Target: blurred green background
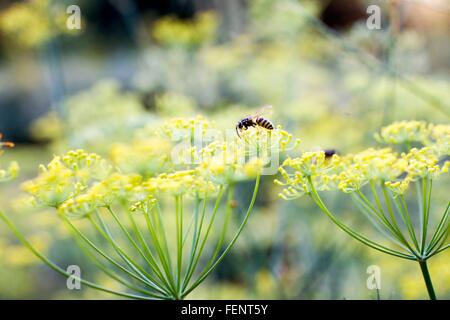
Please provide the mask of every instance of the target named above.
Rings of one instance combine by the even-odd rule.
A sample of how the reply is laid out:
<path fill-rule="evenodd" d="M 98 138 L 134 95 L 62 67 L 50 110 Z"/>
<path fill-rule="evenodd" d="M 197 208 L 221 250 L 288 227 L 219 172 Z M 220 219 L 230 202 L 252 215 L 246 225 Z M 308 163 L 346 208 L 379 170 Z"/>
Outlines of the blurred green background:
<path fill-rule="evenodd" d="M 17 160 L 22 168 L 18 180 L 0 186 L 0 205 L 26 233 L 30 240 L 61 266 L 82 264 L 83 275 L 107 286 L 109 282 L 83 257 L 52 211 L 29 212 L 19 209 L 20 183 L 36 175 L 39 164 L 48 162 L 54 155 L 77 147 L 108 156 L 114 143 L 127 142 L 136 130 L 168 118 L 204 114 L 221 129 L 234 128 L 238 120 L 266 103 L 274 106 L 272 120 L 300 138 L 304 149 L 333 148 L 343 153 L 357 151 L 376 144 L 372 136 L 380 127 L 396 120 L 424 120 L 436 123 L 448 123 L 450 116 L 450 6 L 447 1 L 395 0 L 298 1 L 288 0 L 173 0 L 147 1 L 129 0 L 13 1 L 1 0 L 0 5 L 0 130 L 8 141 L 14 141 L 17 145 L 2 156 L 1 163 Z M 381 268 L 381 299 L 425 299 L 427 295 L 417 264 L 396 259 L 368 249 L 342 233 L 307 198 L 289 202 L 281 201 L 276 197 L 280 190 L 272 183 L 273 177 L 265 177 L 253 216 L 236 246 L 209 279 L 187 298 L 196 299 L 376 299 L 376 292 L 366 288 L 367 267 L 374 264 Z M 4 225 L 0 223 L 0 299 L 108 298 L 112 296 L 88 289 L 68 291 L 63 278 L 43 265 L 19 244 Z M 430 267 L 438 297 L 450 299 L 450 255 L 448 251 L 430 260 Z M 353 207 L 338 194 L 329 199 L 336 209 L 364 230 L 366 224 Z M 68 30 L 66 7 L 74 4 L 81 8 L 81 30 Z M 366 24 L 368 5 L 377 5 L 381 10 L 380 29 L 370 30 Z M 438 206 L 448 200 L 449 178 L 436 184 L 436 218 L 441 211 Z M 241 184 L 237 194 L 250 193 L 248 184 Z"/>

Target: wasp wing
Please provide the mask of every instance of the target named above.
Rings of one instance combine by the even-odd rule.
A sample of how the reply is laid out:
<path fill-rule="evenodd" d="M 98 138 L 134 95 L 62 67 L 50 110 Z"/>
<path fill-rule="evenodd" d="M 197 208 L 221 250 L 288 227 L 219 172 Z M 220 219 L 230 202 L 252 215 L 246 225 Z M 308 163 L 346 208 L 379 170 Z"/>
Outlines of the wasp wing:
<path fill-rule="evenodd" d="M 272 105 L 266 105 L 262 107 L 261 107 L 257 112 L 253 114 L 253 117 L 259 117 L 263 115 L 268 115 L 272 114 L 273 110 L 273 109 Z"/>

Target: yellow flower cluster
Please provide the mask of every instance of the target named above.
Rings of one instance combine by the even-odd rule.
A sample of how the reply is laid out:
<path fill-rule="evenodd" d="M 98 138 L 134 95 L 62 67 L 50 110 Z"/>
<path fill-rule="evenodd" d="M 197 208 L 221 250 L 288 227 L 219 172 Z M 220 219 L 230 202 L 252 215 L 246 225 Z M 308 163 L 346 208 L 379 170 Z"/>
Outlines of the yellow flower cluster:
<path fill-rule="evenodd" d="M 106 161 L 96 154 L 89 154 L 80 149 L 75 151 L 69 151 L 65 156 L 57 156 L 46 166 L 41 165 L 38 177 L 23 184 L 23 189 L 32 196 L 35 201 L 42 204 L 53 207 L 57 207 L 67 200 L 77 195 L 96 181 L 100 180 L 107 176 L 111 172 L 112 168 Z"/>
<path fill-rule="evenodd" d="M 143 186 L 146 191 L 153 195 L 159 195 L 163 194 L 175 196 L 185 196 L 183 195 L 203 197 L 213 196 L 217 193 L 219 186 L 210 180 L 201 175 L 200 170 L 184 170 L 180 171 L 177 171 L 173 173 L 164 173 L 156 177 L 150 179 L 143 183 Z"/>
<path fill-rule="evenodd" d="M 158 113 L 162 116 L 189 115 L 193 114 L 196 107 L 196 102 L 192 98 L 176 93 L 172 93 L 168 92 L 157 96 L 155 100 L 155 108 Z"/>
<path fill-rule="evenodd" d="M 207 134 L 206 130 L 211 127 L 210 122 L 203 116 L 199 115 L 192 118 L 184 119 L 186 118 L 175 118 L 167 121 L 156 131 L 157 135 L 164 138 L 168 138 L 174 142 L 178 142 L 186 138 L 193 139 L 197 136 L 198 137 L 203 137 Z"/>
<path fill-rule="evenodd" d="M 201 150 L 209 144 L 213 140 L 212 133 L 217 133 L 209 121 L 204 117 L 200 115 L 190 118 L 175 118 L 167 121 L 160 126 L 156 130 L 152 129 L 153 134 L 162 139 L 169 141 L 172 145 L 170 152 L 170 157 L 174 168 L 181 170 L 182 169 L 192 169 L 194 165 L 199 163 L 199 157 Z"/>
<path fill-rule="evenodd" d="M 272 151 L 278 160 L 278 153 L 288 149 L 292 136 L 283 130 L 277 129 L 271 132 L 267 130 L 254 128 L 247 130 L 242 139 L 238 139 L 233 129 L 231 132 L 232 138 L 224 137 L 223 132 L 214 128 L 208 120 L 202 116 L 198 116 L 191 118 L 178 118 L 170 120 L 155 128 L 151 126 L 138 131 L 130 144 L 116 144 L 110 152 L 112 160 L 122 172 L 139 174 L 145 177 L 151 177 L 158 173 L 188 170 L 194 169 L 200 172 L 202 176 L 213 180 L 220 185 L 235 181 L 253 178 L 261 172 L 263 166 L 270 157 Z"/>
<path fill-rule="evenodd" d="M 348 162 L 344 169 L 337 175 L 339 189 L 347 193 L 360 190 L 364 185 L 371 181 L 387 181 L 394 180 L 402 174 L 406 169 L 406 162 L 398 158 L 398 154 L 394 152 L 390 148 L 378 149 L 370 148 L 357 154 L 347 156 L 347 160 Z"/>
<path fill-rule="evenodd" d="M 132 115 L 138 115 L 142 116 L 143 107 L 137 95 L 129 92 L 123 92 L 118 81 L 111 79 L 103 79 L 95 84 L 93 87 L 72 96 L 65 101 L 64 109 L 68 111 L 67 118 L 70 122 L 71 127 L 76 128 L 79 126 L 83 127 L 89 124 L 98 124 L 98 119 L 102 119 L 110 121 L 120 121 L 122 126 L 125 119 L 128 119 Z"/>
<path fill-rule="evenodd" d="M 57 208 L 60 213 L 72 217 L 81 217 L 91 213 L 97 208 L 111 205 L 114 201 L 131 201 L 138 200 L 137 188 L 142 184 L 142 176 L 133 174 L 127 175 L 115 172 L 113 168 L 106 160 L 95 154 L 90 154 L 80 150 L 68 152 L 65 156 L 57 156 L 46 166 L 41 166 L 41 172 L 36 179 L 23 183 L 23 189 L 32 196 L 34 203 L 41 204 Z"/>
<path fill-rule="evenodd" d="M 116 203 L 126 204 L 131 208 L 137 208 L 138 204 L 146 200 L 156 199 L 165 196 L 195 196 L 200 198 L 207 197 L 214 197 L 219 189 L 218 185 L 202 176 L 198 170 L 185 170 L 171 173 L 163 173 L 155 177 L 144 180 L 138 175 L 123 175 L 115 172 L 103 180 L 94 183 L 91 187 L 85 188 L 80 188 L 76 192 L 72 192 L 72 196 L 61 202 L 56 206 L 61 214 L 70 217 L 83 217 L 90 214 L 99 208 L 111 206 Z"/>
<path fill-rule="evenodd" d="M 31 130 L 31 134 L 34 139 L 41 141 L 50 141 L 62 138 L 64 134 L 64 124 L 60 117 L 54 112 L 49 112 L 32 123 Z"/>
<path fill-rule="evenodd" d="M 195 47 L 210 42 L 214 39 L 216 32 L 218 23 L 217 22 L 217 16 L 211 12 L 205 12 L 198 15 L 194 20 L 186 21 L 181 20 L 174 17 L 167 17 L 159 19 L 153 26 L 152 31 L 153 36 L 156 41 L 164 45 L 171 46 L 178 46 Z"/>
<path fill-rule="evenodd" d="M 66 33 L 70 30 L 65 27 L 66 15 L 63 7 L 59 10 L 52 10 L 52 0 L 32 0 L 22 3 L 16 3 L 12 5 L 0 14 L 0 29 L 13 38 L 21 45 L 27 47 L 33 47 L 41 45 L 52 38 L 61 33 Z"/>
<path fill-rule="evenodd" d="M 103 155 L 107 153 L 111 145 L 111 141 L 128 141 L 130 137 L 130 132 L 145 123 L 150 124 L 154 118 L 150 113 L 146 113 L 138 95 L 121 90 L 120 84 L 116 80 L 108 79 L 102 79 L 90 88 L 82 91 L 66 99 L 60 108 L 64 111 L 64 118 L 54 112 L 49 113 L 43 117 L 36 120 L 32 125 L 32 133 L 34 138 L 40 140 L 51 140 L 53 143 L 52 147 L 58 154 L 65 151 L 69 148 L 83 148 Z"/>
<path fill-rule="evenodd" d="M 0 182 L 3 182 L 8 181 L 15 178 L 18 175 L 20 168 L 17 162 L 16 161 L 12 161 L 6 169 L 0 169 Z"/>
<path fill-rule="evenodd" d="M 123 173 L 136 173 L 145 177 L 154 176 L 154 175 L 171 169 L 172 167 L 170 156 L 172 145 L 168 140 L 153 136 L 154 137 L 142 138 L 135 138 L 129 143 L 117 143 L 112 146 L 109 154 L 112 161 Z"/>
<path fill-rule="evenodd" d="M 218 135 L 210 143 L 206 138 L 212 125 L 203 116 L 187 119 L 172 119 L 155 128 L 148 127 L 138 131 L 128 144 L 114 144 L 109 153 L 111 163 L 95 154 L 89 154 L 82 150 L 70 151 L 62 156 L 57 156 L 46 166 L 41 166 L 41 172 L 36 179 L 24 183 L 23 189 L 31 195 L 34 202 L 57 208 L 61 214 L 72 217 L 82 217 L 90 214 L 98 208 L 111 206 L 115 203 L 127 204 L 130 208 L 138 202 L 144 202 L 164 196 L 215 197 L 220 189 L 235 182 L 255 178 L 262 173 L 265 166 L 273 155 L 277 161 L 281 152 L 294 148 L 297 144 L 289 133 L 279 128 L 272 130 L 261 128 L 251 128 L 242 133 L 242 139 L 237 137 L 233 129 L 231 139 Z M 190 155 L 189 161 L 177 161 Z"/>
<path fill-rule="evenodd" d="M 408 188 L 410 183 L 424 177 L 432 179 L 443 173 L 448 173 L 450 166 L 450 161 L 446 161 L 440 166 L 438 154 L 432 147 L 424 147 L 420 149 L 413 148 L 407 153 L 398 154 L 389 148 L 378 149 L 370 148 L 359 153 L 342 156 L 334 155 L 331 159 L 327 159 L 324 152 L 306 152 L 298 158 L 285 160 L 279 171 L 284 181 L 275 180 L 276 183 L 285 187 L 280 196 L 286 199 L 294 198 L 311 192 L 311 183 L 317 191 L 337 188 L 345 193 L 360 191 L 362 187 L 371 182 L 384 185 L 390 189 L 396 194 L 403 194 Z"/>
<path fill-rule="evenodd" d="M 444 162 L 443 166 L 438 165 L 439 158 L 434 150 L 428 147 L 419 149 L 413 148 L 407 153 L 398 154 L 389 149 L 369 149 L 353 156 L 350 163 L 346 169 L 339 174 L 339 188 L 345 192 L 350 192 L 358 190 L 364 185 L 370 181 L 383 183 L 390 188 L 396 193 L 403 194 L 409 186 L 409 183 L 423 177 L 435 178 L 439 175 L 448 171 L 449 162 Z"/>
<path fill-rule="evenodd" d="M 380 132 L 375 134 L 376 140 L 382 143 L 389 144 L 404 144 L 409 146 L 413 143 L 419 143 L 423 146 L 427 146 L 436 150 L 439 156 L 446 155 L 450 155 L 450 125 L 439 124 L 437 125 L 425 122 L 426 121 L 399 121 L 382 128 Z"/>
<path fill-rule="evenodd" d="M 432 142 L 429 146 L 435 149 L 439 156 L 450 155 L 450 125 L 444 125 L 440 124 L 442 125 L 435 125 L 431 126 L 431 132 L 430 137 Z"/>
<path fill-rule="evenodd" d="M 221 186 L 247 179 L 252 179 L 261 174 L 274 155 L 277 160 L 282 152 L 295 148 L 298 144 L 289 133 L 279 128 L 272 130 L 257 127 L 242 131 L 240 139 L 234 135 L 232 139 L 216 138 L 210 143 L 205 137 L 212 126 L 204 117 L 198 116 L 190 119 L 173 119 L 156 128 L 140 130 L 130 144 L 117 144 L 109 151 L 115 170 L 105 160 L 94 154 L 88 154 L 81 150 L 71 151 L 61 157 L 57 157 L 46 167 L 41 167 L 41 174 L 35 179 L 24 184 L 24 189 L 39 202 L 56 207 L 67 213 L 91 212 L 95 207 L 109 205 L 116 199 L 126 199 L 130 201 L 138 201 L 166 193 L 174 196 L 189 195 L 214 195 Z M 310 193 L 312 186 L 318 191 L 336 189 L 346 193 L 358 191 L 368 183 L 373 182 L 387 187 L 397 194 L 403 194 L 411 183 L 423 177 L 434 178 L 449 170 L 450 161 L 439 163 L 440 157 L 436 148 L 429 146 L 400 154 L 389 148 L 376 149 L 370 148 L 356 154 L 327 157 L 323 151 L 306 152 L 297 158 L 287 158 L 279 169 L 283 182 L 276 179 L 276 183 L 285 187 L 281 196 L 288 199 Z M 417 124 L 411 127 L 409 139 L 426 139 L 416 132 L 430 128 L 429 136 L 433 136 L 434 141 L 445 141 L 447 126 Z M 186 155 L 190 156 L 189 161 L 178 161 L 180 157 L 184 159 Z M 174 156 L 173 148 L 177 146 L 181 146 Z M 196 138 L 200 138 L 200 144 L 196 145 Z"/>
<path fill-rule="evenodd" d="M 230 145 L 225 143 L 221 144 L 215 144 L 213 152 L 209 154 L 203 152 L 202 160 L 198 167 L 198 169 L 202 175 L 211 179 L 218 184 L 226 184 L 254 178 L 262 172 L 265 162 L 260 158 L 254 157 L 245 161 L 239 152 L 241 150 L 230 147 Z M 207 148 L 211 149 L 212 145 Z"/>
<path fill-rule="evenodd" d="M 285 160 L 279 171 L 284 181 L 277 180 L 274 182 L 285 187 L 280 196 L 286 199 L 292 199 L 311 192 L 312 185 L 318 191 L 325 190 L 338 189 L 345 193 L 350 193 L 361 190 L 366 184 L 371 183 L 387 187 L 396 195 L 403 194 L 408 188 L 410 183 L 422 178 L 434 179 L 440 175 L 449 171 L 450 163 L 447 157 L 450 138 L 450 126 L 429 124 L 421 121 L 400 121 L 385 127 L 375 136 L 378 141 L 389 144 L 410 144 L 415 141 L 422 144 L 422 148 L 413 148 L 406 152 L 400 154 L 389 148 L 374 149 L 370 148 L 359 153 L 342 156 L 334 155 L 330 158 L 326 157 L 324 152 L 305 152 L 299 158 Z"/>
<path fill-rule="evenodd" d="M 242 139 L 236 139 L 236 143 L 240 145 L 239 147 L 247 149 L 246 153 L 252 156 L 263 157 L 270 157 L 270 154 L 291 150 L 297 147 L 300 143 L 299 139 L 294 140 L 292 135 L 279 126 L 273 130 L 267 130 L 258 126 L 241 132 Z"/>
<path fill-rule="evenodd" d="M 333 169 L 338 167 L 341 163 L 341 159 L 335 154 L 331 159 L 327 159 L 324 151 L 315 151 L 313 152 L 304 152 L 299 158 L 289 158 L 284 161 L 282 166 L 278 169 L 283 181 L 277 179 L 273 182 L 277 184 L 285 187 L 280 195 L 284 200 L 293 199 L 311 192 L 310 181 L 312 182 L 317 190 L 328 190 L 332 187 L 337 175 L 333 173 Z"/>
<path fill-rule="evenodd" d="M 420 178 L 425 178 L 433 179 L 444 173 L 448 173 L 450 166 L 450 161 L 444 161 L 442 165 L 439 164 L 439 158 L 435 150 L 429 147 L 425 147 L 420 149 L 414 148 L 407 153 L 402 153 L 398 161 L 404 168 L 403 179 L 398 178 L 391 181 L 385 181 L 385 185 L 389 188 L 396 194 L 404 194 L 410 183 L 416 181 Z"/>
<path fill-rule="evenodd" d="M 200 151 L 200 162 L 199 167 L 202 172 L 218 183 L 223 184 L 255 178 L 257 175 L 261 174 L 265 166 L 270 166 L 273 160 L 278 161 L 281 153 L 290 150 L 298 145 L 299 140 L 293 141 L 293 137 L 287 132 L 279 128 L 272 130 L 267 130 L 263 128 L 256 127 L 246 130 L 241 133 L 241 139 L 236 137 L 233 132 L 233 137 L 230 141 L 212 142 Z"/>
<path fill-rule="evenodd" d="M 387 126 L 382 128 L 380 132 L 375 134 L 375 139 L 381 142 L 388 144 L 399 144 L 415 142 L 420 142 L 425 143 L 428 139 L 430 132 L 428 125 L 425 121 L 399 121 L 391 124 Z"/>
<path fill-rule="evenodd" d="M 135 190 L 141 185 L 142 177 L 138 175 L 123 175 L 118 173 L 114 173 L 103 180 L 95 183 L 93 185 L 77 195 L 64 201 L 58 208 L 60 213 L 70 217 L 82 217 L 95 211 L 99 207 L 104 207 L 112 205 L 116 201 L 128 201 L 137 200 Z"/>

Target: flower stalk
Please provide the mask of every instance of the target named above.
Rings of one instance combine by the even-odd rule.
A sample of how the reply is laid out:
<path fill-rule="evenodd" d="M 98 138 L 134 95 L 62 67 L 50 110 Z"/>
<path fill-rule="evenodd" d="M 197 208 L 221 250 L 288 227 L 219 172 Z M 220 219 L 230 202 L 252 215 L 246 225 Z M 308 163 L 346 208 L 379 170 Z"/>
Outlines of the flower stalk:
<path fill-rule="evenodd" d="M 430 299 L 437 299 L 426 263 L 430 258 L 449 248 L 448 237 L 450 227 L 449 210 L 450 201 L 439 219 L 435 231 L 430 230 L 433 184 L 438 177 L 449 172 L 450 164 L 448 156 L 450 152 L 450 126 L 428 124 L 416 121 L 408 122 L 404 121 L 392 124 L 382 129 L 375 137 L 382 143 L 398 145 L 400 150 L 409 150 L 399 154 L 392 148 L 375 149 L 371 148 L 356 154 L 340 156 L 334 154 L 330 160 L 323 151 L 303 153 L 300 157 L 286 160 L 279 170 L 284 181 L 276 180 L 277 184 L 284 186 L 281 197 L 287 200 L 295 199 L 303 195 L 308 195 L 319 208 L 341 229 L 356 240 L 373 249 L 399 258 L 419 262 Z M 337 218 L 326 206 L 318 192 L 337 190 L 351 196 L 356 206 L 369 220 L 391 245 L 372 240 L 353 229 Z M 411 185 L 415 185 L 417 202 L 417 209 L 412 207 L 413 201 L 408 200 L 408 191 Z M 420 224 L 416 226 L 412 215 L 418 211 Z M 421 148 L 411 148 L 411 145 L 421 145 Z"/>
<path fill-rule="evenodd" d="M 432 282 L 428 269 L 427 262 L 427 260 L 420 260 L 419 263 L 422 273 L 426 286 L 427 290 L 430 300 L 435 300 L 437 299 L 436 296 Z"/>

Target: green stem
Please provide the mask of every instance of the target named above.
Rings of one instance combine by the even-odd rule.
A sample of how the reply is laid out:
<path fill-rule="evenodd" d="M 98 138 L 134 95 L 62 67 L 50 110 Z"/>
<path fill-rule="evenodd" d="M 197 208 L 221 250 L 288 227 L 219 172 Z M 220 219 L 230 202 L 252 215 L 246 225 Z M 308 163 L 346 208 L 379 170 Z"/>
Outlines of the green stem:
<path fill-rule="evenodd" d="M 445 232 L 441 233 L 437 239 L 436 238 L 436 243 L 431 247 L 427 250 L 429 250 L 426 256 L 426 258 L 428 258 L 446 249 L 445 248 L 446 246 L 447 248 L 449 244 L 447 244 L 445 245 L 446 240 L 450 231 L 450 229 L 447 229 Z"/>
<path fill-rule="evenodd" d="M 58 266 L 42 254 L 36 249 L 32 245 L 17 228 L 7 216 L 0 210 L 0 217 L 8 226 L 20 242 L 32 252 L 36 256 L 48 266 L 52 269 L 66 277 L 71 277 L 74 279 L 78 280 L 83 284 L 87 286 L 98 290 L 117 295 L 129 298 L 135 299 L 148 300 L 150 297 L 160 299 L 164 299 L 167 297 L 155 294 L 151 296 L 144 296 L 126 293 L 109 289 L 75 276 L 67 272 L 63 269 Z"/>
<path fill-rule="evenodd" d="M 427 250 L 427 254 L 429 254 L 435 246 L 438 241 L 438 240 L 449 228 L 449 223 L 448 225 L 450 214 L 449 216 L 450 210 L 450 200 L 447 205 L 446 209 L 436 229 L 428 246 Z"/>
<path fill-rule="evenodd" d="M 89 220 L 95 228 L 103 237 L 114 249 L 116 252 L 128 266 L 142 278 L 148 281 L 148 285 L 152 287 L 155 290 L 165 295 L 169 293 L 157 282 L 153 276 L 146 271 L 128 254 L 121 248 L 113 237 L 108 227 L 102 218 L 100 214 L 96 211 L 96 216 L 100 224 L 101 225 L 97 224 L 91 216 L 88 216 Z"/>
<path fill-rule="evenodd" d="M 116 261 L 103 251 L 83 234 L 67 217 L 63 216 L 62 217 L 63 222 L 67 224 L 68 228 L 72 233 L 74 237 L 78 238 L 88 245 L 96 252 L 105 259 L 117 268 L 133 278 L 141 282 L 146 285 L 151 287 L 151 283 L 148 282 L 148 280 L 133 272 L 124 267 Z"/>
<path fill-rule="evenodd" d="M 392 228 L 384 223 L 384 221 L 380 221 L 380 218 L 375 214 L 371 214 L 371 212 L 374 212 L 372 208 L 367 206 L 362 200 L 357 197 L 359 196 L 353 196 L 356 205 L 360 210 L 366 217 L 375 227 L 378 231 L 402 248 L 407 251 L 412 252 L 407 241 L 403 238 L 402 234 L 397 232 L 393 225 Z"/>
<path fill-rule="evenodd" d="M 242 222 L 234 237 L 224 251 L 214 263 L 213 265 L 203 272 L 191 287 L 183 293 L 183 297 L 187 296 L 190 292 L 196 288 L 218 265 L 228 253 L 234 245 L 244 228 L 247 223 L 254 206 L 259 188 L 260 181 L 261 175 L 257 175 L 252 198 L 243 221 Z"/>
<path fill-rule="evenodd" d="M 443 251 L 449 248 L 450 248 L 450 243 L 448 243 L 448 244 L 440 246 L 439 249 L 438 249 L 430 255 L 430 257 Z"/>
<path fill-rule="evenodd" d="M 405 243 L 408 248 L 408 249 L 412 254 L 417 256 L 417 255 L 414 250 L 408 242 L 406 238 L 403 234 L 399 226 L 395 217 L 395 212 L 392 203 L 393 200 L 395 202 L 394 196 L 389 192 L 385 186 L 384 182 L 382 182 L 381 186 L 383 194 L 388 210 L 392 225 L 401 239 L 402 239 L 402 243 Z"/>
<path fill-rule="evenodd" d="M 127 211 L 128 213 L 129 218 L 132 224 L 133 229 L 137 236 L 139 241 L 143 247 L 149 258 L 154 264 L 154 271 L 158 277 L 171 292 L 175 295 L 175 292 L 171 290 L 171 285 L 169 284 L 169 280 L 167 276 L 168 275 L 164 276 L 149 246 L 145 240 L 133 216 L 132 212 Z"/>
<path fill-rule="evenodd" d="M 383 194 L 388 210 L 389 215 L 391 220 L 392 225 L 398 230 L 399 230 L 399 228 L 397 224 L 397 221 L 395 217 L 395 214 L 390 197 L 390 195 L 383 181 L 381 184 L 381 186 Z"/>
<path fill-rule="evenodd" d="M 312 182 L 311 177 L 308 177 L 308 182 L 310 186 L 311 190 L 310 196 L 313 200 L 326 215 L 339 227 L 345 232 L 352 237 L 366 245 L 372 248 L 385 253 L 395 256 L 410 260 L 417 260 L 414 256 L 407 255 L 396 250 L 388 248 L 364 237 L 338 220 L 327 208 L 318 194 Z"/>
<path fill-rule="evenodd" d="M 148 211 L 155 211 L 157 207 L 156 205 L 151 207 L 147 206 L 143 209 L 144 216 L 146 223 L 147 229 L 153 242 L 153 245 L 155 249 L 163 268 L 170 285 L 172 292 L 176 292 L 175 283 L 172 274 L 171 270 L 170 257 L 167 250 L 166 252 L 164 248 L 165 244 L 160 244 L 160 240 L 165 242 L 165 237 L 161 237 L 159 240 L 158 234 L 160 234 L 154 227 L 158 226 L 158 221 L 154 221 L 158 218 L 156 214 L 152 214 Z M 165 235 L 165 232 L 162 233 Z"/>
<path fill-rule="evenodd" d="M 160 206 L 159 201 L 157 201 L 155 206 L 150 210 L 150 214 L 152 214 L 152 220 L 156 227 L 156 234 L 160 237 L 162 242 L 161 243 L 162 248 L 167 259 L 167 262 L 170 269 L 172 269 L 172 264 L 168 241 L 166 233 L 166 229 L 163 220 Z"/>
<path fill-rule="evenodd" d="M 430 275 L 428 270 L 427 261 L 425 260 L 418 260 L 420 266 L 427 289 L 430 300 L 437 300 L 435 293 Z"/>
<path fill-rule="evenodd" d="M 231 203 L 234 195 L 234 184 L 231 184 L 228 191 L 227 200 L 227 205 L 226 203 L 227 208 L 225 214 L 224 220 L 222 228 L 220 235 L 213 252 L 211 256 L 206 264 L 206 266 L 200 274 L 201 274 L 206 270 L 210 268 L 211 266 L 215 261 L 225 240 L 226 234 L 228 230 L 229 225 L 232 211 Z"/>
<path fill-rule="evenodd" d="M 415 233 L 414 225 L 413 225 L 407 204 L 403 195 L 400 195 L 396 198 L 400 199 L 400 205 L 403 213 L 404 213 L 403 217 L 405 218 L 404 222 L 407 228 L 408 231 L 409 229 L 410 236 L 417 250 L 421 253 L 422 248 L 420 246 Z"/>
<path fill-rule="evenodd" d="M 392 222 L 389 221 L 385 215 L 381 206 L 381 204 L 377 197 L 376 190 L 372 189 L 374 196 L 377 200 L 378 206 L 378 210 L 382 210 L 379 213 L 376 209 L 359 189 L 356 193 L 359 196 L 355 199 L 361 198 L 360 199 L 365 205 L 369 211 L 373 212 L 376 217 L 381 221 L 386 228 L 396 240 L 395 242 L 399 241 L 401 244 L 400 246 L 404 248 L 405 245 L 407 250 L 416 255 L 414 250 L 411 247 L 399 228 L 395 221 L 395 216 L 393 219 L 393 213 L 391 216 Z M 390 203 L 389 203 L 388 209 L 391 210 Z"/>
<path fill-rule="evenodd" d="M 148 295 L 153 295 L 154 293 L 144 289 L 136 286 L 129 281 L 116 274 L 106 266 L 98 259 L 94 253 L 90 252 L 89 247 L 84 243 L 72 232 L 74 237 L 75 241 L 79 247 L 85 254 L 88 258 L 92 260 L 95 265 L 108 276 L 113 279 L 132 290 L 141 293 Z"/>
<path fill-rule="evenodd" d="M 182 196 L 176 196 L 175 198 L 176 210 L 175 215 L 176 213 L 176 219 L 177 241 L 177 299 L 181 298 L 180 297 L 181 289 L 181 274 L 182 270 L 183 250 L 182 246 L 183 236 L 183 221 Z"/>
<path fill-rule="evenodd" d="M 232 210 L 231 202 L 232 202 L 234 194 L 234 184 L 230 184 L 228 192 L 227 199 L 226 210 L 223 225 L 220 236 L 213 253 L 211 259 L 211 260 L 207 265 L 209 266 L 214 261 L 218 254 L 221 248 L 226 236 L 228 229 L 230 221 Z"/>
<path fill-rule="evenodd" d="M 111 208 L 112 207 L 107 206 L 106 208 L 108 212 L 112 215 L 114 219 L 119 226 L 119 227 L 125 235 L 126 237 L 144 260 L 146 261 L 149 266 L 155 273 L 157 277 L 160 281 L 165 282 L 159 276 L 157 270 L 159 270 L 157 266 L 155 261 L 153 261 L 153 257 L 149 259 L 142 250 L 136 242 L 123 224 L 118 217 Z M 162 287 L 161 283 L 160 283 L 154 279 L 152 280 L 159 285 L 161 287 Z"/>
<path fill-rule="evenodd" d="M 196 266 L 197 260 L 196 255 L 203 228 L 203 224 L 205 217 L 207 202 L 207 198 L 205 194 L 205 198 L 203 201 L 202 213 L 201 215 L 200 222 L 196 221 L 196 225 L 199 224 L 195 228 L 193 236 L 193 240 L 191 250 L 190 260 L 183 283 L 182 290 L 185 290 L 192 276 Z M 221 187 L 218 197 L 221 197 L 222 188 Z M 196 209 L 195 215 L 198 216 L 198 206 Z M 198 203 L 196 206 L 200 205 Z M 198 220 L 198 217 L 195 218 Z"/>
<path fill-rule="evenodd" d="M 432 184 L 432 180 L 425 177 L 424 180 L 425 181 L 423 189 L 424 204 L 423 209 L 423 217 L 421 241 L 422 246 L 421 249 L 421 254 L 424 254 L 426 247 L 427 232 L 429 219 L 429 215 L 431 203 Z M 429 189 L 428 186 L 427 181 L 429 181 Z"/>
<path fill-rule="evenodd" d="M 400 215 L 402 222 L 403 220 L 403 225 L 404 225 L 413 244 L 415 248 L 415 250 L 411 249 L 414 254 L 417 258 L 420 258 L 420 247 L 417 241 L 413 227 L 411 221 L 408 217 L 409 217 L 409 213 L 406 204 L 402 195 L 400 195 L 396 197 L 392 197 L 395 207 Z"/>

